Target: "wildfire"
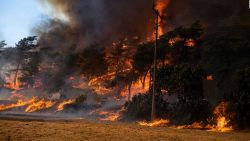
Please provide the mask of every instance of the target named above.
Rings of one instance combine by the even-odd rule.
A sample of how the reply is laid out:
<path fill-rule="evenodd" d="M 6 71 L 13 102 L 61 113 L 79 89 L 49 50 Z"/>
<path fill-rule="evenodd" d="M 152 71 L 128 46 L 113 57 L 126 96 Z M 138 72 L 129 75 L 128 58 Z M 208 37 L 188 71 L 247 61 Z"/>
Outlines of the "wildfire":
<path fill-rule="evenodd" d="M 88 84 L 88 86 L 94 89 L 97 94 L 104 94 L 109 93 L 113 90 L 106 88 L 104 85 L 103 87 L 103 83 L 105 80 L 109 80 L 113 78 L 114 78 L 115 74 L 115 72 L 111 72 L 113 73 L 109 73 L 105 75 L 91 79 Z"/>
<path fill-rule="evenodd" d="M 169 126 L 169 127 L 177 129 L 205 129 L 208 131 L 225 132 L 232 131 L 233 129 L 233 127 L 229 125 L 230 121 L 228 118 L 229 114 L 227 111 L 229 104 L 225 102 L 221 102 L 215 109 L 213 113 L 213 118 L 214 116 L 216 124 L 209 124 L 205 125 L 201 123 L 203 122 L 194 122 L 194 123 L 189 125 L 173 126 Z M 144 121 L 138 122 L 139 125 L 146 126 L 158 126 L 169 125 L 170 121 L 169 120 L 165 120 L 161 119 L 161 120 L 154 121 L 152 122 L 148 122 Z"/>
<path fill-rule="evenodd" d="M 148 122 L 144 121 L 138 122 L 139 125 L 144 126 L 151 126 L 149 127 L 156 126 L 163 126 L 168 124 L 171 122 L 169 120 L 159 119 L 161 120 L 157 120 L 152 122 Z"/>
<path fill-rule="evenodd" d="M 168 4 L 168 0 L 156 0 L 155 9 L 158 10 L 160 15 L 163 16 L 164 16 L 164 11 L 167 7 Z M 159 30 L 160 31 L 158 31 L 160 36 L 164 34 L 164 30 L 163 21 L 160 17 L 158 20 L 158 23 L 160 23 Z"/>
<path fill-rule="evenodd" d="M 25 110 L 25 112 L 31 113 L 37 111 L 45 109 L 48 109 L 52 107 L 55 103 L 51 101 L 46 101 L 43 99 L 41 100 L 32 102 Z"/>
<path fill-rule="evenodd" d="M 18 77 L 17 77 L 13 74 L 12 73 L 9 77 L 5 77 L 5 82 L 7 83 L 3 86 L 6 88 L 16 90 L 20 90 L 21 88 L 21 82 L 20 82 Z"/>
<path fill-rule="evenodd" d="M 62 111 L 63 111 L 66 105 L 74 103 L 74 100 L 66 100 L 62 102 L 57 106 L 57 111 L 56 109 L 57 112 Z"/>
<path fill-rule="evenodd" d="M 222 132 L 229 131 L 233 130 L 232 126 L 229 126 L 229 124 L 230 120 L 226 117 L 228 117 L 227 114 L 228 114 L 227 111 L 229 104 L 226 102 L 221 102 L 215 109 L 213 113 L 217 123 L 216 127 L 213 128 L 212 131 L 220 131 Z"/>
<path fill-rule="evenodd" d="M 129 98 L 131 98 L 137 94 L 141 94 L 145 93 L 149 90 L 150 86 L 151 79 L 150 74 L 151 73 L 148 73 L 145 78 L 144 82 L 141 80 L 137 80 L 139 81 L 135 82 L 131 85 L 130 94 L 131 97 Z M 125 96 L 124 97 L 128 96 L 129 92 L 128 87 L 126 88 L 121 92 L 121 96 Z"/>
<path fill-rule="evenodd" d="M 8 105 L 0 105 L 0 111 L 4 111 L 10 109 L 18 107 L 20 107 L 28 105 L 34 102 L 35 100 L 35 98 L 33 98 L 27 101 L 18 100 L 17 103 Z"/>
<path fill-rule="evenodd" d="M 233 130 L 232 126 L 229 125 L 230 120 L 227 119 L 227 115 L 228 113 L 226 111 L 228 107 L 228 103 L 224 102 L 221 102 L 215 109 L 213 113 L 213 116 L 215 119 L 216 124 L 214 125 L 215 124 L 202 125 L 202 123 L 198 122 L 194 122 L 194 123 L 190 125 L 186 125 L 174 127 L 174 128 L 181 129 L 208 129 L 208 131 L 224 132 L 231 131 Z"/>

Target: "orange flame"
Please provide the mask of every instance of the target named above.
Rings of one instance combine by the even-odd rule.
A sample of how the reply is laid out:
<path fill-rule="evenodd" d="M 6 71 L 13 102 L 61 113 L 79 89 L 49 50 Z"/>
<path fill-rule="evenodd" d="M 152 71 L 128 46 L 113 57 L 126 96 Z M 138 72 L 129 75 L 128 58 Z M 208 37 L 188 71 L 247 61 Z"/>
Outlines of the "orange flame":
<path fill-rule="evenodd" d="M 196 44 L 194 40 L 192 39 L 188 39 L 185 44 L 185 46 L 190 47 L 190 48 L 195 47 Z"/>
<path fill-rule="evenodd" d="M 35 98 L 33 98 L 27 101 L 18 100 L 17 103 L 8 105 L 0 105 L 0 111 L 3 111 L 14 108 L 19 107 L 25 106 L 30 104 L 34 102 L 35 102 Z"/>
<path fill-rule="evenodd" d="M 55 103 L 51 101 L 46 101 L 43 99 L 41 100 L 32 102 L 25 110 L 25 112 L 31 113 L 34 112 L 45 109 L 48 109 L 52 107 Z"/>
<path fill-rule="evenodd" d="M 158 120 L 151 122 L 142 121 L 138 122 L 139 125 L 144 126 L 151 126 L 149 127 L 156 126 L 163 126 L 168 124 L 171 122 L 168 120 L 167 120 L 162 119 Z"/>
<path fill-rule="evenodd" d="M 167 8 L 168 4 L 168 0 L 156 0 L 155 9 L 158 10 L 160 15 L 163 16 L 164 16 L 164 10 Z M 158 21 L 159 25 L 160 24 L 159 29 L 158 33 L 159 31 L 159 36 L 163 35 L 164 33 L 164 29 L 163 22 L 162 18 L 159 18 Z"/>
<path fill-rule="evenodd" d="M 20 82 L 18 77 L 16 77 L 16 79 L 14 74 L 12 74 L 8 77 L 5 77 L 5 82 L 7 83 L 3 86 L 6 88 L 16 90 L 20 90 L 21 88 L 21 82 Z"/>
<path fill-rule="evenodd" d="M 211 124 L 206 125 L 202 125 L 202 123 L 198 122 L 194 122 L 193 124 L 189 125 L 178 126 L 174 128 L 181 129 L 208 129 L 208 131 L 224 132 L 231 131 L 233 130 L 232 126 L 229 125 L 230 120 L 226 118 L 228 113 L 226 111 L 228 107 L 228 103 L 224 102 L 221 102 L 215 109 L 213 113 L 214 118 L 216 118 L 216 123 L 215 125 Z"/>
<path fill-rule="evenodd" d="M 61 102 L 57 107 L 57 111 L 56 109 L 57 112 L 62 111 L 63 111 L 66 105 L 74 103 L 74 100 L 68 100 Z"/>
<path fill-rule="evenodd" d="M 105 117 L 100 119 L 100 120 L 105 121 L 117 121 L 119 119 L 120 115 L 120 111 L 116 112 L 108 111 L 99 111 L 99 115 L 101 115 Z"/>
<path fill-rule="evenodd" d="M 227 117 L 227 110 L 229 106 L 229 103 L 225 102 L 221 102 L 215 109 L 214 112 L 213 112 L 217 122 L 216 128 L 215 126 L 212 130 L 213 131 L 219 131 L 224 132 L 233 130 L 232 126 L 230 126 L 228 125 L 230 121 Z"/>
<path fill-rule="evenodd" d="M 150 86 L 151 79 L 150 74 L 149 72 L 145 78 L 145 82 L 144 83 L 140 80 L 139 80 L 135 82 L 131 85 L 130 95 L 131 97 L 129 98 L 131 98 L 136 95 L 138 94 L 142 94 L 147 92 L 149 90 Z M 128 87 L 126 88 L 121 92 L 121 96 L 125 97 L 128 96 L 129 92 Z"/>

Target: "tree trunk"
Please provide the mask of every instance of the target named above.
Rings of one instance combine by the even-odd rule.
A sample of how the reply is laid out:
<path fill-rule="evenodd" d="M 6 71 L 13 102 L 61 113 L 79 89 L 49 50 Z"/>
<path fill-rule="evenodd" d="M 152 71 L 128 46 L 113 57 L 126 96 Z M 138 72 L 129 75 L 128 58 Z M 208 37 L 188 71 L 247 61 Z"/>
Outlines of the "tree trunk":
<path fill-rule="evenodd" d="M 17 79 L 20 66 L 21 62 L 19 60 L 15 73 L 14 80 L 14 84 L 16 87 L 17 83 Z"/>
<path fill-rule="evenodd" d="M 142 88 L 144 89 L 145 88 L 145 84 L 146 78 L 148 74 L 149 70 L 147 70 L 147 71 L 143 77 Z"/>
<path fill-rule="evenodd" d="M 129 83 L 128 88 L 128 93 L 129 91 L 128 96 L 128 102 L 132 101 L 131 100 L 131 89 L 132 83 Z"/>

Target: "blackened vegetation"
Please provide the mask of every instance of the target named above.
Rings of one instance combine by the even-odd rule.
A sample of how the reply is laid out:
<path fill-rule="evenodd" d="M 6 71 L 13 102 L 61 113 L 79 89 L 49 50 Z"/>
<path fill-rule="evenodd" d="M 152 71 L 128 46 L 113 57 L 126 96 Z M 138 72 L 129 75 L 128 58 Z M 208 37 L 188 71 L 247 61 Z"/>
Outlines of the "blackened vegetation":
<path fill-rule="evenodd" d="M 226 101 L 230 103 L 230 108 L 226 111 L 234 126 L 240 128 L 244 128 L 249 127 L 249 116 L 250 112 L 248 107 L 250 103 L 249 78 L 249 66 L 250 62 L 249 57 L 250 52 L 249 35 L 249 28 L 247 27 L 231 26 L 226 28 L 222 27 L 217 29 L 217 32 L 210 32 L 210 34 L 205 34 L 204 30 L 200 24 L 196 22 L 188 28 L 178 28 L 164 35 L 159 39 L 158 58 L 157 82 L 156 83 L 157 91 L 156 106 L 158 118 L 167 118 L 174 124 L 190 124 L 194 122 L 214 122 L 211 120 L 213 108 L 222 101 Z M 143 95 L 135 96 L 132 101 L 125 104 L 126 112 L 124 112 L 134 118 L 142 118 L 149 119 L 151 109 L 150 109 L 152 90 Z M 152 65 L 152 60 L 146 58 L 152 58 L 152 52 L 153 44 L 149 43 L 139 46 L 135 55 L 134 68 L 139 68 L 140 73 L 146 72 L 147 68 L 151 69 L 150 65 Z M 216 96 L 212 102 L 207 100 L 208 95 L 205 95 L 205 91 L 210 91 L 207 89 L 215 89 L 217 97 Z M 193 39 L 195 44 L 194 46 L 188 46 L 187 42 L 188 39 Z M 213 87 L 210 86 L 204 90 L 206 84 L 205 82 L 214 83 Z M 172 38 L 177 38 L 173 45 L 169 44 Z M 140 57 L 146 61 L 140 64 L 139 59 Z M 210 75 L 213 77 L 210 80 L 206 77 Z M 166 65 L 164 60 L 168 60 Z M 214 100 L 216 101 L 214 105 Z"/>
<path fill-rule="evenodd" d="M 67 113 L 67 112 L 70 113 L 80 111 L 81 109 L 90 110 L 88 106 L 87 108 L 86 105 L 87 95 L 80 95 L 80 96 L 76 98 L 76 99 L 73 103 L 65 105 L 65 109 L 64 112 Z"/>
<path fill-rule="evenodd" d="M 225 95 L 225 99 L 230 102 L 230 111 L 235 113 L 233 114 L 235 114 L 233 118 L 232 117 L 232 122 L 236 123 L 238 126 L 238 128 L 247 128 L 250 126 L 249 121 L 250 115 L 250 111 L 248 107 L 250 106 L 250 101 L 249 103 L 250 97 L 250 93 L 249 95 L 250 87 L 250 69 L 249 67 L 242 70 L 236 72 L 235 80 L 237 85 L 236 84 L 235 90 L 228 95 Z"/>
<path fill-rule="evenodd" d="M 208 102 L 204 99 L 203 90 L 203 79 L 205 76 L 205 72 L 200 63 L 201 57 L 201 36 L 203 33 L 203 29 L 199 22 L 196 22 L 188 28 L 181 27 L 169 32 L 161 37 L 159 40 L 158 57 L 158 64 L 156 88 L 157 92 L 156 101 L 157 116 L 161 118 L 165 117 L 170 119 L 174 122 L 184 124 L 189 124 L 195 121 L 200 121 L 205 120 L 209 115 L 210 110 Z M 127 103 L 126 106 L 128 113 L 134 113 L 133 116 L 141 118 L 142 115 L 150 115 L 151 97 L 151 89 L 147 94 L 135 96 L 132 101 Z M 151 69 L 152 61 L 153 44 L 149 43 L 139 47 L 135 55 L 134 68 L 138 68 L 142 74 Z M 167 98 L 172 96 L 176 96 L 175 101 L 168 102 Z M 190 39 L 196 44 L 189 45 L 188 43 Z M 139 62 L 143 59 L 146 61 Z"/>
<path fill-rule="evenodd" d="M 81 52 L 74 56 L 74 58 L 72 62 L 73 66 L 78 69 L 79 73 L 86 75 L 84 76 L 93 77 L 102 75 L 106 73 L 108 68 L 107 65 L 107 64 L 104 59 L 105 59 L 105 55 L 104 48 L 98 46 L 101 46 L 99 45 L 95 45 L 85 49 Z"/>
<path fill-rule="evenodd" d="M 149 92 L 145 94 L 140 94 L 136 96 L 133 97 L 131 102 L 127 102 L 125 105 L 126 111 L 124 114 L 124 116 L 129 117 L 132 119 L 143 119 L 150 120 L 151 107 L 152 99 L 152 94 L 150 94 Z M 163 99 L 163 95 L 160 93 L 158 94 L 157 94 L 155 98 L 157 106 L 156 104 L 156 108 L 157 110 L 156 112 L 156 116 L 159 118 L 165 118 L 169 116 L 169 103 Z"/>

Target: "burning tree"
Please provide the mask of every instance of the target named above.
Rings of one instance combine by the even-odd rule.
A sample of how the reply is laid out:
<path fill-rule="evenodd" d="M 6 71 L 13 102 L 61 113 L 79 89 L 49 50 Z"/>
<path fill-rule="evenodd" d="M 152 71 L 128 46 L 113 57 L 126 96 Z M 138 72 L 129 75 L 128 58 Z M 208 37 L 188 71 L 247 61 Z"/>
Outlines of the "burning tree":
<path fill-rule="evenodd" d="M 19 54 L 17 58 L 17 66 L 15 74 L 15 79 L 16 81 L 18 76 L 17 75 L 21 68 L 22 72 L 21 70 L 21 75 L 19 78 L 21 82 L 26 84 L 28 86 L 33 86 L 35 82 L 36 78 L 36 74 L 38 73 L 39 69 L 40 57 L 38 51 L 39 51 L 37 41 L 37 37 L 35 36 L 31 37 L 29 37 L 25 38 L 18 42 L 18 43 L 16 46 L 18 53 Z"/>
<path fill-rule="evenodd" d="M 209 110 L 208 103 L 204 100 L 203 91 L 203 79 L 205 75 L 204 71 L 199 65 L 199 61 L 201 52 L 200 47 L 201 36 L 203 32 L 203 29 L 197 21 L 196 23 L 192 24 L 190 28 L 178 28 L 162 36 L 159 40 L 159 46 L 158 50 L 159 54 L 157 57 L 158 62 L 157 66 L 160 67 L 156 75 L 157 79 L 156 84 L 156 89 L 158 97 L 162 100 L 164 94 L 174 95 L 178 95 L 179 105 L 183 107 L 174 106 L 174 110 L 180 109 L 184 111 L 188 111 L 191 113 L 182 113 L 185 115 L 179 115 L 175 117 L 184 117 L 190 114 L 190 118 L 183 122 L 191 122 L 198 120 L 199 118 L 197 114 L 201 115 L 200 120 L 206 120 L 209 114 Z M 146 74 L 152 69 L 153 57 L 153 53 L 152 42 L 144 45 L 139 46 L 134 58 L 134 69 L 141 74 Z M 172 45 L 168 44 L 170 40 L 175 39 L 177 36 L 179 39 L 175 41 Z M 202 109 L 205 113 L 203 117 L 201 113 L 196 112 L 201 110 L 197 110 L 198 107 Z M 127 108 L 128 112 L 135 111 L 136 108 L 132 108 L 128 106 Z M 138 96 L 139 100 L 145 98 L 145 100 L 150 96 L 143 96 L 145 97 Z M 191 46 L 186 43 L 191 40 L 195 43 Z M 135 104 L 140 101 L 135 99 L 131 103 Z M 162 102 L 156 104 L 160 106 Z M 163 117 L 159 113 L 158 116 Z M 143 105 L 146 107 L 147 104 Z M 206 112 L 203 110 L 208 110 Z"/>
<path fill-rule="evenodd" d="M 101 76 L 107 73 L 108 66 L 106 62 L 105 61 L 105 55 L 104 48 L 103 48 L 98 45 L 94 45 L 90 47 L 85 49 L 80 53 L 76 54 L 72 63 L 76 64 L 75 65 L 74 67 L 78 70 L 79 70 L 79 73 L 83 74 L 90 79 L 99 76 Z"/>

